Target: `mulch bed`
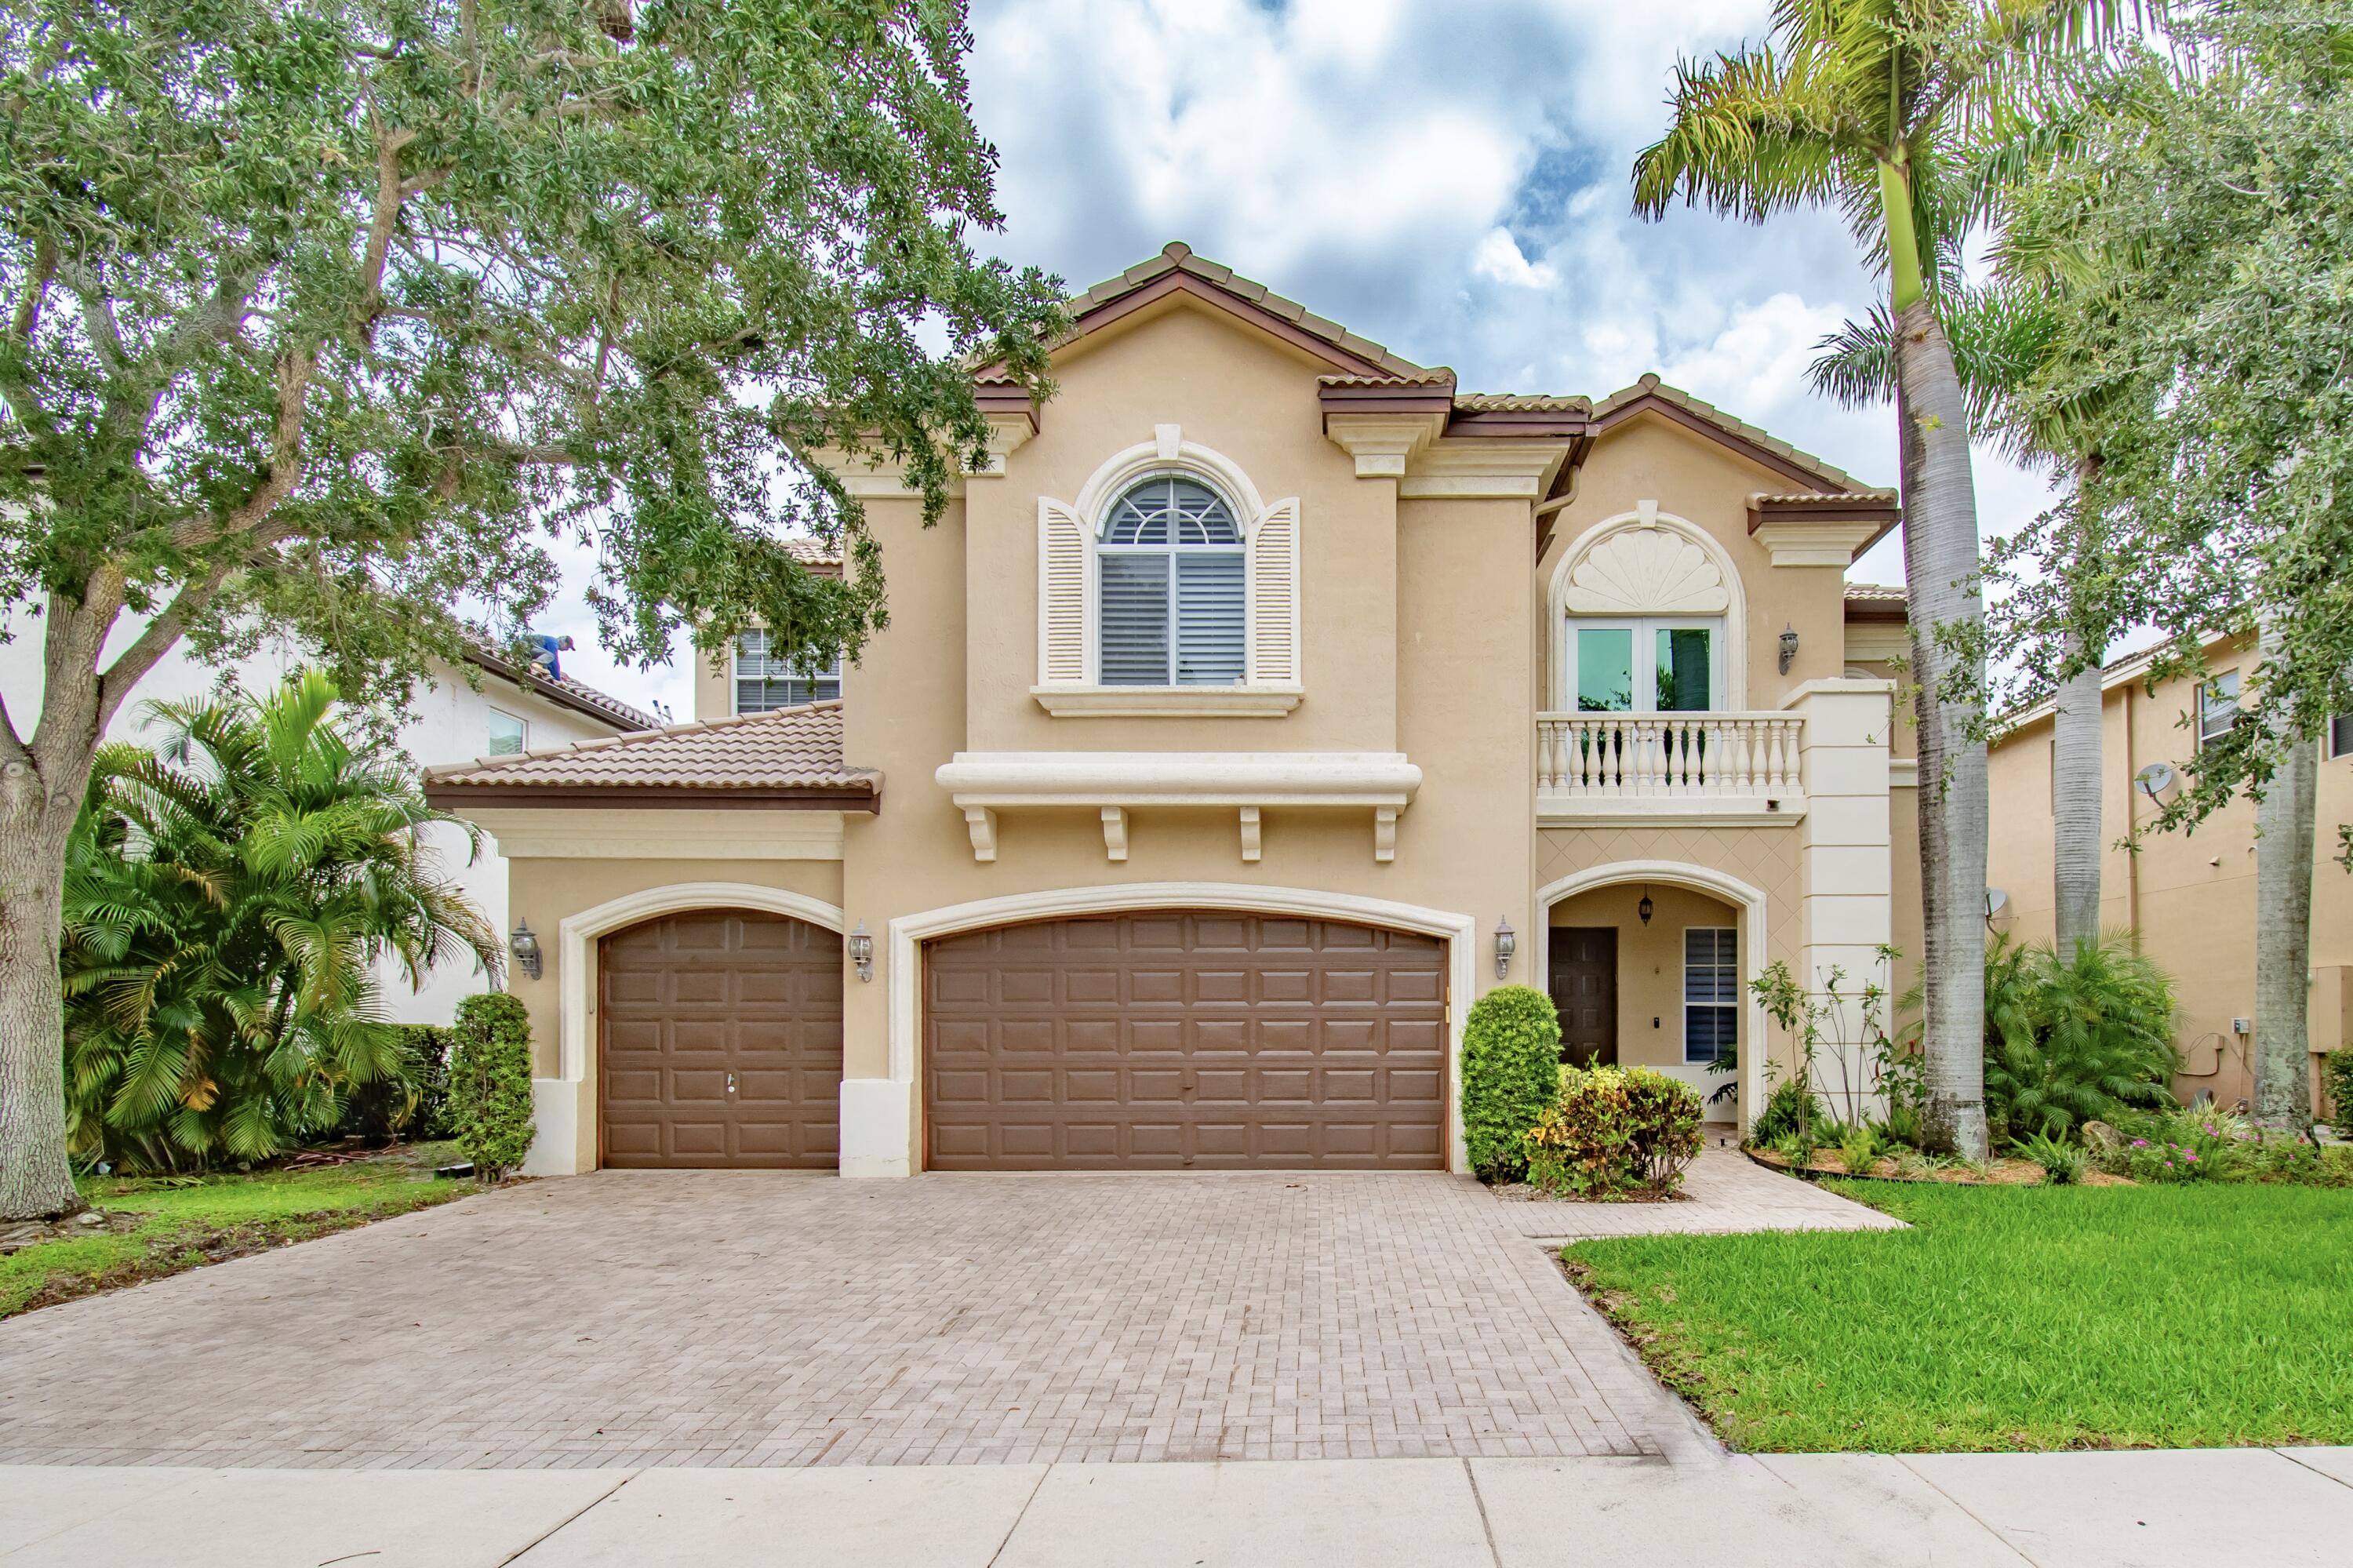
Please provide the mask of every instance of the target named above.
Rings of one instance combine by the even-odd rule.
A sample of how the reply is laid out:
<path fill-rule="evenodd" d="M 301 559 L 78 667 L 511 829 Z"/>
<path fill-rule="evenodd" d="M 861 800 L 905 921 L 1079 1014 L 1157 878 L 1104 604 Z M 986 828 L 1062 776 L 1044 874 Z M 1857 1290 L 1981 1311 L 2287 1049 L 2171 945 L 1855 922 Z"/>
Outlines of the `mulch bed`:
<path fill-rule="evenodd" d="M 1814 1151 L 1810 1164 L 1801 1169 L 1771 1150 L 1752 1149 L 1744 1150 L 1754 1162 L 1780 1172 L 1804 1177 L 1821 1175 L 1900 1182 L 1968 1185 L 2036 1186 L 2045 1183 L 2042 1167 L 2023 1159 L 2005 1158 L 1990 1160 L 1980 1171 L 1960 1167 L 1939 1168 L 1923 1175 L 1898 1174 L 1896 1160 L 1883 1156 L 1867 1171 L 1850 1171 L 1836 1150 L 1825 1149 Z M 2135 1186 L 2128 1178 L 2088 1170 L 2080 1181 L 2085 1186 Z"/>
<path fill-rule="evenodd" d="M 1620 1192 L 1589 1196 L 1567 1193 L 1556 1193 L 1530 1184 L 1514 1182 L 1493 1185 L 1489 1190 L 1499 1199 L 1507 1202 L 1612 1204 L 1638 1204 L 1679 1202 L 1690 1200 L 1690 1194 L 1680 1190 L 1662 1195 L 1641 1192 Z"/>

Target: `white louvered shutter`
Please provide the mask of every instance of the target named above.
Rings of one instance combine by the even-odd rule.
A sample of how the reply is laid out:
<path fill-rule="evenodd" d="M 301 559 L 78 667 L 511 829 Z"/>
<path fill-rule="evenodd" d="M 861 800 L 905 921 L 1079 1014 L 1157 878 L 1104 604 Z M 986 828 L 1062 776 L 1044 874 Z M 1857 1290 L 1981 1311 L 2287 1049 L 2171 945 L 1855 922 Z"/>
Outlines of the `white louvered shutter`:
<path fill-rule="evenodd" d="M 1039 507 L 1039 684 L 1083 684 L 1088 681 L 1089 582 L 1089 543 L 1085 527 L 1072 511 L 1058 503 L 1041 498 Z"/>
<path fill-rule="evenodd" d="M 1269 507 L 1251 537 L 1249 548 L 1249 604 L 1248 678 L 1251 683 L 1287 684 L 1300 681 L 1299 633 L 1300 509 L 1297 498 L 1289 498 Z"/>

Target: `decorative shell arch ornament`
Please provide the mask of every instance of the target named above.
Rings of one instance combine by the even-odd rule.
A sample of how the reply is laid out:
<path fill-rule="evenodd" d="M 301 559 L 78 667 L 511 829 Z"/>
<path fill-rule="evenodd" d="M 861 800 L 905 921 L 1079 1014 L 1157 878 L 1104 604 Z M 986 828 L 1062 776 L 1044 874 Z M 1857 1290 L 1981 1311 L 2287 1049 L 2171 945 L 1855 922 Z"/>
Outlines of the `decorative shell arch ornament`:
<path fill-rule="evenodd" d="M 1696 524 L 1660 510 L 1655 500 L 1643 500 L 1636 510 L 1602 520 L 1586 530 L 1564 552 L 1550 586 L 1553 707 L 1567 706 L 1567 625 L 1569 616 L 1723 616 L 1725 622 L 1725 706 L 1735 711 L 1746 706 L 1747 661 L 1744 589 L 1736 566 L 1721 544 Z"/>

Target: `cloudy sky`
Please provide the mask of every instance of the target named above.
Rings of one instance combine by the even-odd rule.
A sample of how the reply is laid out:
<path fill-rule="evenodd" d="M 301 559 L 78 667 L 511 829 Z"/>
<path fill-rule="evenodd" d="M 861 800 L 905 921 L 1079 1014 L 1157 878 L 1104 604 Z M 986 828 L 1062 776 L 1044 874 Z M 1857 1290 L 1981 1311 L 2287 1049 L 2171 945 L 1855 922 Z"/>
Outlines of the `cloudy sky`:
<path fill-rule="evenodd" d="M 1666 124 L 1665 90 L 1674 58 L 1763 36 L 1770 0 L 1487 0 L 1474 6 L 1370 0 L 973 0 L 975 117 L 1001 152 L 999 254 L 1086 286 L 1150 255 L 1173 238 L 1419 363 L 1452 366 L 1465 389 L 1608 393 L 1650 371 L 1876 483 L 1895 480 L 1893 419 L 1886 410 L 1843 411 L 1810 396 L 1804 381 L 1813 345 L 1878 291 L 1834 215 L 1796 215 L 1758 228 L 1682 210 L 1653 225 L 1630 215 L 1631 157 Z M 593 623 L 575 598 L 550 611 L 583 641 L 566 669 L 618 694 L 692 711 L 686 670 L 619 671 L 591 647 Z M 2010 532 L 2042 505 L 2041 482 L 1979 452 L 1980 517 L 1989 532 Z M 1891 537 L 1856 566 L 1858 579 L 1901 581 L 1901 552 Z"/>

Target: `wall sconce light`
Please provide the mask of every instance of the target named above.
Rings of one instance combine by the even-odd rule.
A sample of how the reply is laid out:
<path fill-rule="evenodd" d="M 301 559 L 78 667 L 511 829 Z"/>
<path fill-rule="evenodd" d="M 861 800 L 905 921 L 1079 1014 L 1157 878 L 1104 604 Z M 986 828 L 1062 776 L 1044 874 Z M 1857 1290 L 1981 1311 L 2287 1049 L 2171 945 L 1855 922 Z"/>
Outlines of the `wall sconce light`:
<path fill-rule="evenodd" d="M 1516 949 L 1516 937 L 1506 917 L 1500 918 L 1493 938 L 1497 979 L 1502 980 L 1507 977 L 1511 960 Z"/>
<path fill-rule="evenodd" d="M 1799 638 L 1793 626 L 1785 622 L 1785 629 L 1778 636 L 1778 672 L 1785 675 L 1789 672 L 1799 647 Z"/>
<path fill-rule="evenodd" d="M 860 982 L 871 982 L 873 976 L 873 941 L 861 919 L 846 939 L 846 950 L 856 969 Z"/>
<path fill-rule="evenodd" d="M 1646 927 L 1650 924 L 1654 914 L 1655 906 L 1647 888 L 1638 904 L 1637 912 L 1641 924 Z"/>
<path fill-rule="evenodd" d="M 510 949 L 519 969 L 529 978 L 536 980 L 543 974 L 543 953 L 537 939 L 525 920 L 519 922 L 510 939 Z"/>

